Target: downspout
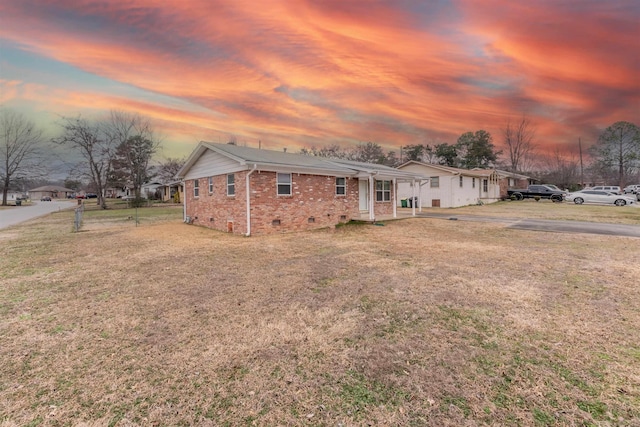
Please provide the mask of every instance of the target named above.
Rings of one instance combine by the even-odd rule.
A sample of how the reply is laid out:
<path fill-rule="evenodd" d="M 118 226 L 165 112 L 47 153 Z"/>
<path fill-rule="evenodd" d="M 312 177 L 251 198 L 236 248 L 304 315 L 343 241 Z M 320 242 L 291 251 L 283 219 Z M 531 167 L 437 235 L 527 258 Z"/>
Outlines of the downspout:
<path fill-rule="evenodd" d="M 248 238 L 251 234 L 251 218 L 250 207 L 251 209 L 250 202 L 250 175 L 257 170 L 257 166 L 258 165 L 254 164 L 252 169 L 247 173 L 246 178 L 246 219 L 247 223 L 246 230 L 246 235 Z"/>

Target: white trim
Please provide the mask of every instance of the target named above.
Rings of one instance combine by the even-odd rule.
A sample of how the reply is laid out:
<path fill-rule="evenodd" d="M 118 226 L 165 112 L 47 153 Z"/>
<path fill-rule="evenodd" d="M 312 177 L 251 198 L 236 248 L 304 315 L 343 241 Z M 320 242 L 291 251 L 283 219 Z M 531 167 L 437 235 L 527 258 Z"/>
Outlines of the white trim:
<path fill-rule="evenodd" d="M 246 174 L 246 219 L 247 223 L 246 230 L 246 236 L 251 236 L 251 216 L 250 193 L 250 175 L 257 170 L 257 165 L 254 164 L 252 169 Z"/>
<path fill-rule="evenodd" d="M 369 218 L 371 221 L 375 221 L 375 180 L 373 175 L 369 175 Z"/>
<path fill-rule="evenodd" d="M 287 172 L 276 172 L 276 196 L 279 197 L 288 197 L 293 196 L 293 173 Z M 289 184 L 288 182 L 289 189 L 289 193 L 287 194 L 280 194 L 279 189 L 280 185 L 287 185 L 287 183 L 281 183 L 278 179 L 280 174 L 285 175 L 289 175 Z"/>
<path fill-rule="evenodd" d="M 225 176 L 226 186 L 227 192 L 226 190 L 226 195 L 229 197 L 235 197 L 235 173 L 227 173 Z M 233 190 L 233 194 L 230 194 L 229 191 L 230 186 L 229 181 L 229 176 L 232 176 L 233 178 L 233 185 L 232 183 Z"/>
<path fill-rule="evenodd" d="M 393 192 L 392 202 L 393 204 L 393 218 L 397 218 L 397 179 L 393 178 L 392 182 Z"/>

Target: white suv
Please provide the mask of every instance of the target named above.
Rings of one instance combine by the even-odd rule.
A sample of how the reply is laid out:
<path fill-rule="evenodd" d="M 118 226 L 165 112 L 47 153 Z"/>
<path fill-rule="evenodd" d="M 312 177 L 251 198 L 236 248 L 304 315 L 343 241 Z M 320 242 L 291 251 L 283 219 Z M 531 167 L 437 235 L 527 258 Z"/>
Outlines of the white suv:
<path fill-rule="evenodd" d="M 611 192 L 617 194 L 622 194 L 619 186 L 595 186 L 591 188 L 589 188 L 589 190 L 600 191 L 604 191 Z"/>
<path fill-rule="evenodd" d="M 629 185 L 623 189 L 624 193 L 627 194 L 631 193 L 632 194 L 637 194 L 640 190 L 640 185 Z"/>

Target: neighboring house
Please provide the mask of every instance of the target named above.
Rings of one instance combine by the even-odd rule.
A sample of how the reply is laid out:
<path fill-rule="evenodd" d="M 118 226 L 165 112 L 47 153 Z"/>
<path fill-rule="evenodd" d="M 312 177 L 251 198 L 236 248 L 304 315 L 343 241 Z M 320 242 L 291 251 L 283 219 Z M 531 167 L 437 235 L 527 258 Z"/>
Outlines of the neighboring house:
<path fill-rule="evenodd" d="M 127 198 L 131 196 L 132 196 L 132 191 L 129 187 L 125 186 L 123 187 L 110 187 L 106 189 L 105 193 L 107 198 Z"/>
<path fill-rule="evenodd" d="M 222 231 L 250 235 L 297 231 L 334 226 L 355 219 L 375 220 L 376 216 L 387 215 L 396 216 L 396 189 L 399 182 L 418 182 L 421 177 L 416 174 L 381 165 L 318 157 L 225 144 L 201 142 L 187 160 L 175 177 L 184 180 L 184 208 L 185 222 L 192 223 Z"/>
<path fill-rule="evenodd" d="M 158 189 L 161 194 L 161 200 L 165 202 L 170 202 L 174 201 L 180 203 L 185 199 L 183 194 L 184 190 L 183 184 L 180 180 L 161 185 Z"/>
<path fill-rule="evenodd" d="M 160 182 L 155 181 L 153 182 L 146 183 L 141 186 L 140 193 L 141 197 L 148 199 L 155 199 L 156 197 L 156 193 L 159 188 L 163 186 L 164 185 Z"/>
<path fill-rule="evenodd" d="M 500 198 L 505 200 L 508 196 L 507 189 L 520 188 L 527 188 L 529 184 L 534 184 L 535 180 L 527 176 L 511 172 L 499 170 L 496 170 L 500 178 L 499 184 L 500 186 Z"/>
<path fill-rule="evenodd" d="M 69 197 L 72 197 L 75 192 L 74 190 L 59 186 L 43 186 L 28 191 L 29 198 L 32 200 L 39 200 L 43 197 L 50 197 L 53 199 L 61 198 L 65 199 Z"/>
<path fill-rule="evenodd" d="M 429 164 L 416 161 L 409 161 L 400 166 L 398 170 L 419 174 L 428 178 L 428 183 L 421 183 L 419 189 L 411 187 L 411 183 L 398 183 L 398 195 L 400 199 L 409 198 L 415 193 L 418 198 L 418 207 L 438 207 L 447 208 L 494 202 L 500 200 L 500 175 L 493 169 L 476 169 L 472 170 L 462 169 L 440 165 Z"/>
<path fill-rule="evenodd" d="M 7 202 L 11 201 L 15 201 L 18 199 L 24 199 L 28 196 L 22 192 L 14 191 L 8 191 L 7 194 Z M 1 197 L 1 192 L 0 194 L 0 199 Z"/>

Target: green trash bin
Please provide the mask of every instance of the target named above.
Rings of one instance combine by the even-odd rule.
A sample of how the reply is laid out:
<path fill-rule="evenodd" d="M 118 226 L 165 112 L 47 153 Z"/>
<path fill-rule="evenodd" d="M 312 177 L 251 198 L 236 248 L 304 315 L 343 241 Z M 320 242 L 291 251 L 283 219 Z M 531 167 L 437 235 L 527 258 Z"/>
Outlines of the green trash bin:
<path fill-rule="evenodd" d="M 21 202 L 22 202 L 21 200 L 17 199 L 15 203 L 16 206 L 21 206 Z"/>
<path fill-rule="evenodd" d="M 408 207 L 407 200 L 408 199 L 401 199 L 401 206 L 402 208 L 406 208 Z"/>

